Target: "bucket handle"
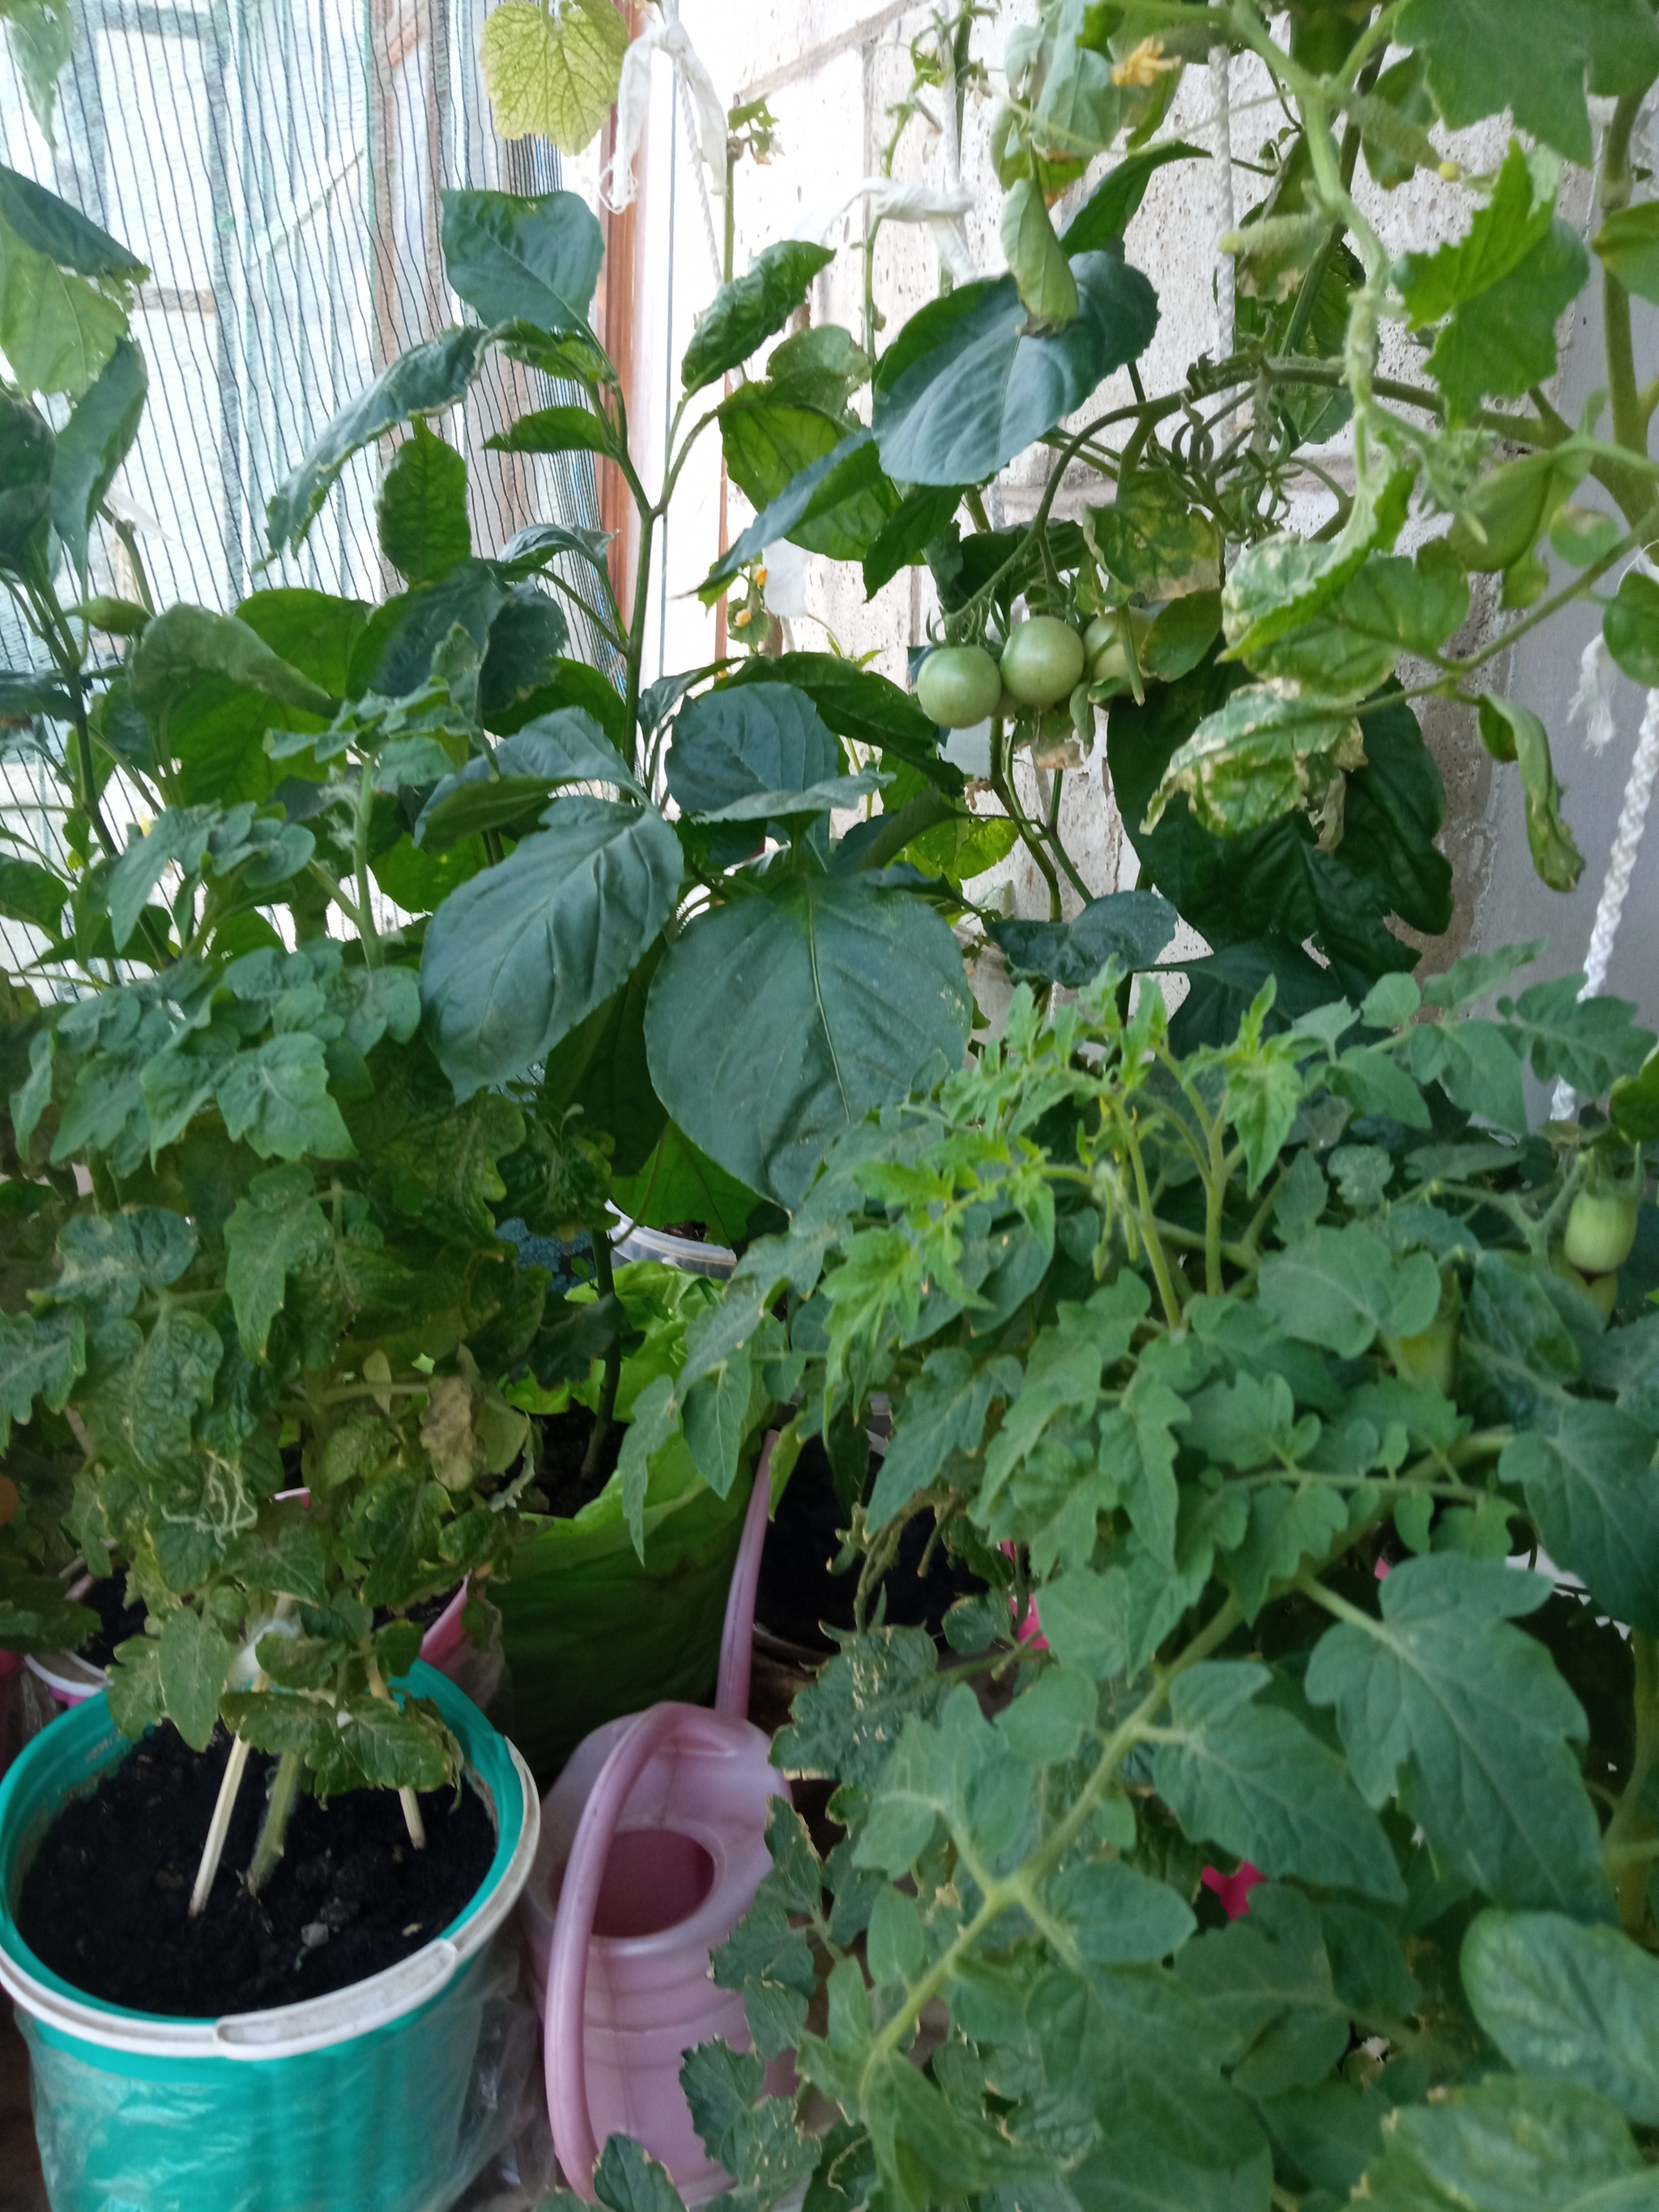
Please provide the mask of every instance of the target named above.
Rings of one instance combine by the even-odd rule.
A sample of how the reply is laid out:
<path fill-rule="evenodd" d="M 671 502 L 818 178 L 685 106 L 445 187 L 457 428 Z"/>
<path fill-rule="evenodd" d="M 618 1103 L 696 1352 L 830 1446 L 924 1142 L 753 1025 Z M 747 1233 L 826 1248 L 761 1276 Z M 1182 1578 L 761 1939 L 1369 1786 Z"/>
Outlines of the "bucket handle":
<path fill-rule="evenodd" d="M 714 1711 L 747 1718 L 752 1656 L 754 1616 L 762 1556 L 770 1509 L 770 1466 L 779 1435 L 775 1429 L 767 1433 L 759 1458 L 728 1594 L 722 1633 Z"/>
<path fill-rule="evenodd" d="M 556 2153 L 568 2183 L 577 2194 L 592 2201 L 592 2173 L 599 2158 L 588 2105 L 585 2044 L 585 2005 L 592 1923 L 609 1851 L 620 1817 L 647 1762 L 682 1724 L 700 1717 L 702 1709 L 665 1701 L 638 1715 L 617 1741 L 601 1769 L 579 1820 L 566 1865 L 558 1904 L 548 1970 L 544 2035 L 547 2096 Z"/>

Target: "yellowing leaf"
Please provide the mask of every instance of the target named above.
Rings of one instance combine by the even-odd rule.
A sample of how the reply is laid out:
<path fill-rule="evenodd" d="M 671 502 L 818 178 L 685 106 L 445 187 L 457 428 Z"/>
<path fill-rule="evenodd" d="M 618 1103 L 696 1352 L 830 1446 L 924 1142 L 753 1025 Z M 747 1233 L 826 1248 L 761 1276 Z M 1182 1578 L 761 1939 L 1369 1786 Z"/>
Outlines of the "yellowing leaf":
<path fill-rule="evenodd" d="M 568 155 L 583 151 L 599 131 L 615 100 L 628 38 L 625 21 L 610 0 L 564 0 L 564 4 L 544 8 L 529 0 L 505 0 L 489 17 L 480 38 L 479 64 L 494 106 L 495 126 L 504 138 L 544 135 Z"/>

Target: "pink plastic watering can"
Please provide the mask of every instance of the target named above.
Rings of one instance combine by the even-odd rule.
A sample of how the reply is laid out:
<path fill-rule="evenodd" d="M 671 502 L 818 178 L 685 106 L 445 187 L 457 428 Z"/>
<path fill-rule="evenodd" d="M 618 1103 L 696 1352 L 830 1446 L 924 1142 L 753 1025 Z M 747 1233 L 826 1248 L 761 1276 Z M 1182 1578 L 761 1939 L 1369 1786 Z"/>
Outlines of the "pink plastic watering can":
<path fill-rule="evenodd" d="M 714 1710 L 665 1702 L 594 1730 L 579 1747 L 544 1802 L 540 1849 L 520 1909 L 532 1953 L 532 1980 L 544 2007 L 546 2085 L 555 2147 L 568 2185 L 588 2198 L 599 2148 L 613 2132 L 634 2135 L 667 2169 L 688 2204 L 703 2203 L 730 2185 L 698 2138 L 678 2076 L 684 2052 L 717 2037 L 742 2050 L 750 2042 L 740 1996 L 714 1986 L 709 1960 L 744 1916 L 772 1865 L 764 1835 L 771 1798 L 789 1796 L 786 1781 L 769 1765 L 769 1738 L 747 1721 L 754 1604 L 769 1504 L 771 1452 L 776 1437 L 769 1436 L 757 1468 L 727 1603 Z M 769 2087 L 787 2091 L 794 2077 L 787 2057 L 769 2069 Z"/>

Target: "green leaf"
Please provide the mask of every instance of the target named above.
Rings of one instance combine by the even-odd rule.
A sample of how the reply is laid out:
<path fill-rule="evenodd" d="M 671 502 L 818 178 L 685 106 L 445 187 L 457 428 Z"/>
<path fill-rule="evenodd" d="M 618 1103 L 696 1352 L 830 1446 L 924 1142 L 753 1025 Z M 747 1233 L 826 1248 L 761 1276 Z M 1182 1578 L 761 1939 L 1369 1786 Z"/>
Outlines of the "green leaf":
<path fill-rule="evenodd" d="M 1575 889 L 1584 864 L 1560 811 L 1562 793 L 1554 775 L 1547 733 L 1541 720 L 1528 708 L 1493 695 L 1484 695 L 1480 704 L 1480 730 L 1484 743 L 1497 759 L 1518 761 L 1524 795 L 1528 839 L 1536 872 L 1551 889 L 1564 892 Z"/>
<path fill-rule="evenodd" d="M 240 618 L 186 605 L 174 605 L 149 623 L 133 654 L 131 679 L 134 702 L 158 729 L 204 678 L 219 677 L 296 708 L 327 717 L 336 704 L 329 694 L 276 653 Z"/>
<path fill-rule="evenodd" d="M 523 415 L 506 429 L 491 434 L 484 441 L 488 448 L 503 452 L 553 453 L 577 451 L 609 454 L 615 451 L 615 442 L 605 422 L 589 407 L 564 404 L 548 407 Z"/>
<path fill-rule="evenodd" d="M 1444 392 L 1452 420 L 1467 419 L 1485 397 L 1515 398 L 1553 374 L 1557 358 L 1555 324 L 1589 279 L 1589 260 L 1577 232 L 1553 215 L 1559 167 L 1546 155 L 1528 159 L 1517 143 L 1512 144 L 1487 208 L 1476 211 L 1468 235 L 1431 255 L 1407 254 L 1395 274 L 1413 330 L 1437 323 L 1440 329 L 1426 365 Z"/>
<path fill-rule="evenodd" d="M 25 393 L 63 393 L 77 399 L 94 383 L 129 327 L 125 306 L 98 281 L 70 271 L 28 244 L 5 220 L 0 220 L 0 344 L 16 386 Z"/>
<path fill-rule="evenodd" d="M 11 859 L 0 860 L 0 915 L 29 923 L 56 938 L 65 899 L 70 896 L 68 884 L 50 871 L 30 861 Z"/>
<path fill-rule="evenodd" d="M 1055 335 L 1076 318 L 1079 306 L 1078 286 L 1066 255 L 1055 234 L 1042 188 L 1033 177 L 1018 178 L 1006 194 L 1001 216 L 1000 235 L 1005 260 L 1016 283 L 1026 318 L 1023 329 L 1029 335 Z"/>
<path fill-rule="evenodd" d="M 1643 0 L 1408 0 L 1396 27 L 1399 40 L 1425 57 L 1429 84 L 1443 119 L 1455 129 L 1510 108 L 1518 124 L 1580 165 L 1590 165 L 1593 153 L 1585 88 L 1600 95 L 1643 93 L 1659 72 L 1659 31 Z"/>
<path fill-rule="evenodd" d="M 640 1393 L 624 1436 L 618 1462 L 625 1521 L 636 1553 L 643 1559 L 645 1548 L 644 1518 L 652 1461 L 677 1434 L 679 1423 L 672 1376 L 659 1373 Z"/>
<path fill-rule="evenodd" d="M 579 194 L 563 190 L 532 198 L 489 191 L 445 190 L 442 193 L 442 247 L 447 276 L 459 296 L 491 325 L 522 320 L 550 333 L 585 333 L 603 254 L 603 239 L 599 221 Z M 566 19 L 574 29 L 613 18 L 625 42 L 623 19 L 608 0 L 597 0 L 592 11 L 578 7 Z M 480 56 L 491 36 L 487 24 Z"/>
<path fill-rule="evenodd" d="M 37 1398 L 52 1412 L 61 1411 L 85 1364 L 85 1321 L 79 1311 L 58 1310 L 42 1316 L 0 1314 L 0 1449 L 9 1443 L 12 1422 L 27 1423 Z"/>
<path fill-rule="evenodd" d="M 1226 2034 L 1237 2061 L 1231 2074 L 1235 2086 L 1257 2096 L 1273 2096 L 1291 2088 L 1311 2087 L 1326 2075 L 1351 2039 L 1349 2019 L 1337 2000 L 1319 1922 L 1310 1905 L 1297 1891 L 1271 1886 L 1252 1892 L 1249 1916 L 1189 1945 L 1176 1961 L 1176 1972 L 1202 1999 L 1211 2030 Z"/>
<path fill-rule="evenodd" d="M 432 1708 L 400 1710 L 391 1703 L 366 1695 L 347 1698 L 340 1705 L 340 1748 L 358 1765 L 371 1787 L 411 1788 L 418 1791 L 437 1790 L 453 1781 L 456 1765 L 454 1746 Z"/>
<path fill-rule="evenodd" d="M 840 763 L 839 746 L 806 696 L 786 684 L 756 683 L 738 689 L 722 685 L 688 702 L 678 716 L 665 769 L 670 793 L 684 813 L 708 814 L 758 793 L 804 790 L 836 777 Z"/>
<path fill-rule="evenodd" d="M 1652 1465 L 1653 1441 L 1650 1432 L 1628 1414 L 1601 1403 L 1571 1401 L 1559 1407 L 1553 1425 L 1518 1435 L 1505 1447 L 1499 1466 L 1499 1480 L 1521 1489 L 1551 1557 L 1581 1579 L 1618 1622 L 1659 1633 L 1659 1472 Z"/>
<path fill-rule="evenodd" d="M 119 338 L 96 380 L 81 397 L 57 438 L 52 471 L 52 522 L 76 577 L 85 579 L 89 524 L 135 438 L 145 402 L 149 380 L 143 355 L 129 338 Z"/>
<path fill-rule="evenodd" d="M 999 1358 L 980 1369 L 960 1347 L 945 1346 L 933 1352 L 904 1395 L 898 1420 L 866 1510 L 866 1525 L 873 1534 L 895 1517 L 915 1494 L 938 1478 L 952 1452 L 977 1453 L 990 1407 L 998 1399 L 1010 1400 L 1018 1392 L 1023 1375 L 1017 1361 Z"/>
<path fill-rule="evenodd" d="M 1477 2020 L 1517 2072 L 1565 2079 L 1606 2096 L 1638 2125 L 1659 2126 L 1659 1961 L 1613 1926 L 1588 1926 L 1553 1913 L 1507 1914 L 1488 1910 L 1474 1920 L 1463 1941 L 1460 1961 L 1462 1986 Z"/>
<path fill-rule="evenodd" d="M 27 245 L 60 267 L 83 276 L 141 283 L 151 274 L 149 266 L 77 208 L 18 171 L 0 165 L 0 220 Z"/>
<path fill-rule="evenodd" d="M 309 1153 L 321 1159 L 349 1158 L 356 1150 L 327 1085 L 327 1067 L 322 1042 L 308 1032 L 290 1032 L 275 1036 L 253 1050 L 236 1053 L 218 1079 L 215 1095 L 231 1138 L 244 1139 L 261 1158 L 297 1159 Z"/>
<path fill-rule="evenodd" d="M 856 879 L 801 876 L 698 915 L 670 947 L 653 983 L 645 1021 L 652 1083 L 676 1121 L 708 1155 L 747 1184 L 793 1206 L 836 1134 L 921 1082 L 959 1065 L 972 1008 L 957 947 L 947 927 L 932 910 L 902 891 L 875 889 Z"/>
<path fill-rule="evenodd" d="M 1635 1074 L 1656 1044 L 1652 1031 L 1633 1026 L 1634 1008 L 1628 1001 L 1597 995 L 1583 998 L 1584 975 L 1575 974 L 1529 987 L 1516 1000 L 1501 1000 L 1498 1006 L 1514 1042 L 1529 1055 L 1534 1073 L 1545 1084 L 1563 1079 L 1589 1097 L 1605 1094 L 1618 1077 Z"/>
<path fill-rule="evenodd" d="M 805 297 L 813 278 L 834 258 L 833 249 L 786 238 L 769 246 L 756 257 L 745 276 L 724 284 L 698 319 L 682 363 L 682 381 L 688 394 L 701 390 L 744 363 L 766 338 L 781 330 Z"/>
<path fill-rule="evenodd" d="M 601 129 L 616 98 L 629 36 L 626 21 L 609 0 L 563 0 L 546 9 L 529 0 L 503 0 L 489 13 L 478 41 L 479 64 L 493 107 L 495 129 L 503 139 L 544 136 L 568 156 L 582 153 Z"/>
<path fill-rule="evenodd" d="M 1112 505 L 1091 508 L 1086 530 L 1109 574 L 1122 586 L 1154 599 L 1169 596 L 1194 577 L 1212 586 L 1216 582 L 1220 545 L 1213 520 L 1191 506 L 1184 491 L 1168 471 L 1155 467 L 1139 469 L 1122 483 Z"/>
<path fill-rule="evenodd" d="M 559 783 L 596 781 L 643 797 L 643 792 L 622 757 L 590 715 L 580 708 L 567 708 L 537 718 L 489 753 L 473 757 L 459 773 L 445 776 L 431 791 L 416 823 L 415 841 L 426 849 L 444 850 L 483 830 L 516 825 L 514 836 L 528 836 Z"/>
<path fill-rule="evenodd" d="M 1179 160 L 1207 160 L 1208 152 L 1181 141 L 1171 141 L 1127 155 L 1110 170 L 1084 202 L 1068 224 L 1061 242 L 1070 255 L 1105 248 L 1109 241 L 1121 238 L 1143 201 L 1152 175 L 1166 164 Z"/>
<path fill-rule="evenodd" d="M 1659 585 L 1632 568 L 1622 580 L 1615 598 L 1604 608 L 1603 634 L 1609 652 L 1620 668 L 1637 683 L 1649 689 L 1659 684 Z"/>
<path fill-rule="evenodd" d="M 1597 1823 L 1570 1745 L 1585 1735 L 1584 1714 L 1540 1644 L 1509 1626 L 1507 1617 L 1533 1612 L 1549 1595 L 1547 1583 L 1504 1566 L 1442 1553 L 1398 1565 L 1381 1587 L 1381 1620 L 1338 1623 L 1314 1649 L 1304 1682 L 1312 1702 L 1334 1706 L 1354 1779 L 1370 1804 L 1382 1805 L 1400 1787 L 1405 1808 L 1422 1826 L 1437 1857 L 1501 1904 L 1601 1915 L 1608 1901 Z"/>
<path fill-rule="evenodd" d="M 1333 540 L 1304 539 L 1288 533 L 1269 538 L 1248 549 L 1234 566 L 1222 596 L 1231 659 L 1251 661 L 1265 648 L 1324 611 L 1342 593 L 1372 551 L 1389 551 L 1406 519 L 1411 489 L 1410 473 L 1397 470 L 1386 477 L 1362 477 L 1342 532 Z"/>
<path fill-rule="evenodd" d="M 861 668 L 851 660 L 829 653 L 793 653 L 775 657 L 757 654 L 740 664 L 721 688 L 729 691 L 753 683 L 787 684 L 805 694 L 831 731 L 842 738 L 885 751 L 921 769 L 932 783 L 954 793 L 963 790 L 963 775 L 938 757 L 939 732 L 910 695 L 873 670 Z"/>
<path fill-rule="evenodd" d="M 614 1200 L 628 1217 L 647 1227 L 665 1228 L 677 1223 L 702 1222 L 713 1242 L 742 1244 L 755 1209 L 763 1202 L 759 1194 L 724 1171 L 670 1121 L 665 1125 L 660 1103 L 654 1105 L 659 1125 L 653 1144 L 636 1170 L 611 1181 Z M 641 1024 L 637 1036 L 637 1059 L 632 1063 L 639 1087 L 654 1102 L 644 1057 L 642 1014 L 649 977 L 638 989 Z M 610 1129 L 613 1123 L 602 1120 L 599 1126 Z M 632 1110 L 641 1110 L 637 1096 Z"/>
<path fill-rule="evenodd" d="M 1368 2169 L 1361 2187 L 1364 2202 L 1383 2212 L 1443 2212 L 1451 2205 L 1464 2212 L 1651 2212 L 1659 2200 L 1659 2177 L 1644 2160 L 1621 2117 L 1603 2098 L 1570 2083 L 1501 2077 L 1444 2092 L 1434 2104 L 1399 2107 L 1382 2159 Z"/>
<path fill-rule="evenodd" d="M 622 985 L 673 911 L 679 895 L 683 864 L 678 837 L 656 810 L 578 796 L 556 801 L 546 812 L 546 830 L 523 841 L 506 860 L 453 891 L 428 927 L 422 950 L 422 993 L 438 1055 L 461 1097 L 526 1071 Z"/>
<path fill-rule="evenodd" d="M 1468 616 L 1470 592 L 1462 568 L 1437 541 L 1412 561 L 1400 556 L 1372 556 L 1339 596 L 1308 623 L 1250 655 L 1250 665 L 1258 675 L 1298 683 L 1326 696 L 1364 697 L 1389 680 L 1402 652 L 1430 658 L 1440 652 Z"/>
<path fill-rule="evenodd" d="M 1050 1908 L 1070 1930 L 1079 1957 L 1094 1964 L 1127 1966 L 1157 1962 L 1179 1949 L 1194 1933 L 1197 1923 L 1186 1902 L 1168 1885 L 1148 1878 L 1118 1860 L 1090 1860 L 1071 1866 L 1050 1881 L 1048 1899 Z"/>
<path fill-rule="evenodd" d="M 906 1721 L 898 1742 L 881 1771 L 866 1820 L 853 1845 L 854 1863 L 901 1875 L 927 1850 L 942 1823 L 954 1838 L 988 1858 L 1008 1848 L 1027 1819 L 1034 1778 L 1031 1770 L 988 1723 L 972 1692 L 960 1684 L 948 1692 L 934 1723 L 913 1716 Z"/>
<path fill-rule="evenodd" d="M 1154 1785 L 1193 1841 L 1215 1843 L 1273 1877 L 1296 1876 L 1326 1888 L 1350 1889 L 1395 1903 L 1406 1892 L 1382 1827 L 1352 1784 L 1345 1764 L 1285 1710 L 1254 1702 L 1273 1677 L 1254 1662 L 1209 1662 L 1177 1679 L 1172 1695 L 1171 1717 L 1184 1741 L 1159 1746 L 1154 1762 Z"/>
<path fill-rule="evenodd" d="M 1213 835 L 1231 838 L 1261 828 L 1323 793 L 1340 769 L 1364 764 L 1363 740 L 1351 706 L 1317 697 L 1290 697 L 1269 685 L 1251 685 L 1237 691 L 1176 750 L 1146 809 L 1142 832 L 1152 832 L 1176 795 L 1186 795 L 1199 822 Z"/>
<path fill-rule="evenodd" d="M 298 547 L 345 462 L 362 447 L 411 416 L 444 412 L 463 397 L 479 370 L 494 334 L 486 328 L 467 326 L 451 329 L 407 350 L 391 364 L 366 392 L 336 416 L 266 506 L 267 543 L 273 556 Z"/>
<path fill-rule="evenodd" d="M 1607 212 L 1591 244 L 1608 274 L 1630 293 L 1650 301 L 1659 301 L 1659 204 L 1649 201 Z"/>
<path fill-rule="evenodd" d="M 1398 1261 L 1372 1230 L 1352 1222 L 1340 1229 L 1317 1228 L 1292 1249 L 1267 1256 L 1260 1272 L 1261 1304 L 1285 1331 L 1352 1358 L 1368 1350 L 1377 1336 L 1413 1336 L 1431 1326 L 1439 1304 L 1439 1271 L 1428 1254 L 1418 1252 Z"/>
<path fill-rule="evenodd" d="M 133 1207 L 112 1214 L 76 1216 L 65 1223 L 58 1240 L 61 1270 L 54 1288 L 54 1297 L 112 1313 L 131 1314 L 142 1291 L 168 1287 L 185 1272 L 198 1249 L 196 1232 L 180 1215 L 161 1207 Z"/>
<path fill-rule="evenodd" d="M 235 1648 L 201 1615 L 186 1604 L 167 1617 L 159 1642 L 161 1683 L 167 1715 L 188 1744 L 198 1752 L 206 1751 L 217 1721 L 220 1698 L 228 1680 Z"/>
<path fill-rule="evenodd" d="M 774 1741 L 779 1768 L 792 1774 L 825 1775 L 860 1787 L 875 1783 L 908 1716 L 936 1713 L 950 1685 L 939 1673 L 939 1654 L 932 1636 L 922 1628 L 878 1628 L 860 1636 L 844 1647 L 796 1698 L 788 1723 Z"/>
<path fill-rule="evenodd" d="M 333 1239 L 330 1224 L 316 1197 L 311 1170 L 298 1164 L 276 1168 L 254 1178 L 225 1222 L 226 1287 L 231 1299 L 244 1352 L 255 1362 L 264 1359 L 270 1323 L 283 1307 L 288 1275 L 296 1269 L 321 1265 L 332 1255 Z"/>
<path fill-rule="evenodd" d="M 885 354 L 877 372 L 872 424 L 884 466 L 890 478 L 907 485 L 975 483 L 990 477 L 1084 402 L 1107 375 L 1145 352 L 1158 319 L 1156 296 L 1146 278 L 1110 253 L 1085 253 L 1072 264 L 1079 295 L 1078 318 L 1057 337 L 1024 337 L 1018 289 L 1012 276 L 963 285 L 916 314 Z"/>
<path fill-rule="evenodd" d="M 410 584 L 437 580 L 472 551 L 466 503 L 467 472 L 465 459 L 417 417 L 383 479 L 377 503 L 380 545 L 386 560 Z"/>

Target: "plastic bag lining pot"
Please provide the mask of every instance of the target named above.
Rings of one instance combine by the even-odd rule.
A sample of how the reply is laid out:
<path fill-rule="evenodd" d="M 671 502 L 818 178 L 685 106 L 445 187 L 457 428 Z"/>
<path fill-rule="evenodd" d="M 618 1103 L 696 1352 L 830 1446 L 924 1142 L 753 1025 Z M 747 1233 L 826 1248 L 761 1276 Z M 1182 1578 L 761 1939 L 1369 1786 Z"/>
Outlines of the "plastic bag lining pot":
<path fill-rule="evenodd" d="M 498 1842 L 489 1872 L 466 1908 L 439 1937 L 386 1972 L 303 2004 L 210 2021 L 178 2020 L 99 2004 L 50 1972 L 23 1943 L 12 1914 L 23 1873 L 60 1805 L 131 1747 L 115 1729 L 101 1695 L 81 1705 L 38 1738 L 0 1784 L 0 1981 L 17 2001 L 33 2062 L 36 2127 L 54 2212 L 441 2212 L 514 2130 L 533 2044 L 533 2014 L 515 1991 L 519 1962 L 509 1917 L 531 1869 L 539 1833 L 539 1807 L 525 1761 L 443 1676 L 417 1662 L 407 1687 L 436 1704 L 461 1744 L 470 1776 L 493 1812 Z"/>
<path fill-rule="evenodd" d="M 619 1475 L 574 1516 L 544 1525 L 515 1553 L 508 1577 L 491 1580 L 489 1595 L 500 1610 L 509 1685 L 490 1710 L 507 1726 L 544 1790 L 556 1778 L 579 1742 L 602 1724 L 663 1699 L 702 1705 L 714 1689 L 726 1596 L 750 1493 L 748 1473 L 741 1472 L 724 1500 L 702 1484 L 681 1443 L 653 1476 L 645 1516 L 645 1559 L 635 1553 L 624 1517 Z"/>

